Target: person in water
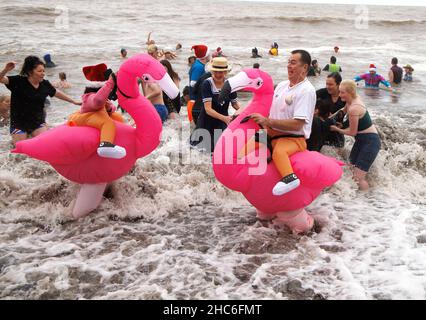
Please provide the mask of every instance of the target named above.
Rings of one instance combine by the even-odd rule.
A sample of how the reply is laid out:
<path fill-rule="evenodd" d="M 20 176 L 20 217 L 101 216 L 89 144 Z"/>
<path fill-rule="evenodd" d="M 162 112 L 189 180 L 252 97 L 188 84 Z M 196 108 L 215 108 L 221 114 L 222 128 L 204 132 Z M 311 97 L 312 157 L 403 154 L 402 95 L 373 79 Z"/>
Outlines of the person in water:
<path fill-rule="evenodd" d="M 316 101 L 316 94 L 315 89 L 307 78 L 307 74 L 311 61 L 311 56 L 306 50 L 293 50 L 287 64 L 288 76 L 288 80 L 278 84 L 275 90 L 269 117 L 265 117 L 257 113 L 251 115 L 251 118 L 262 127 L 266 129 L 272 143 L 272 159 L 276 167 L 282 178 L 277 182 L 272 191 L 272 195 L 279 196 L 289 192 L 297 188 L 300 184 L 300 180 L 294 172 L 289 157 L 297 152 L 303 151 L 307 149 L 306 139 L 310 137 L 312 123 Z M 250 140 L 240 154 L 247 154 L 257 148 L 255 140 Z"/>
<path fill-rule="evenodd" d="M 92 81 L 85 89 L 82 99 L 83 102 L 80 110 L 69 116 L 68 121 L 68 125 L 73 126 L 89 126 L 100 130 L 100 143 L 97 149 L 97 154 L 101 157 L 119 159 L 125 157 L 126 153 L 125 148 L 114 144 L 116 128 L 113 120 L 124 123 L 124 120 L 120 114 L 116 112 L 116 108 L 109 99 L 113 91 L 116 90 L 115 76 L 111 70 L 107 70 L 106 64 L 100 64 L 95 66 L 88 66 L 83 68 L 83 72 L 87 80 Z M 105 83 L 106 78 L 108 79 Z"/>
<path fill-rule="evenodd" d="M 52 60 L 51 55 L 49 54 L 47 54 L 43 56 L 43 58 L 45 62 L 45 67 L 48 68 L 52 68 L 57 66 Z"/>
<path fill-rule="evenodd" d="M 364 104 L 361 99 L 357 94 L 356 87 L 356 83 L 352 80 L 344 80 L 339 86 L 340 96 L 346 103 L 344 110 L 346 114 L 345 120 L 341 128 L 335 125 L 330 126 L 330 130 L 355 137 L 355 141 L 350 154 L 350 162 L 353 166 L 353 178 L 357 183 L 360 190 L 367 190 L 369 187 L 366 176 L 372 164 L 376 158 L 380 149 L 381 145 L 380 139 L 378 133 Z"/>
<path fill-rule="evenodd" d="M 334 49 L 335 54 L 338 54 L 339 52 L 339 47 L 337 46 L 335 46 Z"/>
<path fill-rule="evenodd" d="M 336 63 L 337 62 L 337 58 L 335 56 L 331 56 L 330 59 L 330 63 L 326 65 L 323 69 L 323 71 L 327 71 L 331 73 L 336 72 L 342 72 L 342 70 L 341 66 Z"/>
<path fill-rule="evenodd" d="M 60 89 L 67 89 L 71 88 L 71 84 L 67 81 L 67 77 L 65 73 L 64 72 L 60 72 L 59 75 L 59 81 L 54 82 L 53 85 L 55 88 Z"/>
<path fill-rule="evenodd" d="M 369 69 L 369 73 L 366 73 L 355 77 L 354 80 L 355 82 L 364 81 L 365 83 L 365 87 L 370 88 L 379 88 L 380 82 L 388 88 L 391 88 L 391 84 L 382 76 L 379 74 L 377 74 L 377 69 L 375 65 L 374 64 L 370 64 Z"/>
<path fill-rule="evenodd" d="M 0 73 L 0 83 L 4 83 L 11 92 L 10 115 L 10 133 L 14 144 L 18 141 L 37 136 L 48 130 L 46 122 L 45 103 L 47 96 L 56 97 L 60 99 L 76 105 L 81 105 L 81 102 L 76 101 L 60 91 L 54 88 L 49 81 L 44 79 L 45 75 L 45 65 L 37 56 L 29 56 L 25 58 L 20 75 L 10 76 L 5 75 L 14 69 L 16 64 L 15 62 L 8 62 Z"/>
<path fill-rule="evenodd" d="M 407 64 L 407 65 L 403 67 L 405 71 L 404 79 L 402 80 L 409 82 L 413 81 L 413 77 L 412 77 L 414 69 L 413 68 L 410 64 Z"/>
<path fill-rule="evenodd" d="M 229 103 L 237 111 L 240 107 L 236 92 L 231 93 L 221 104 L 219 101 L 219 97 L 226 79 L 227 74 L 230 69 L 227 59 L 223 57 L 218 57 L 213 59 L 209 68 L 212 76 L 203 81 L 202 88 L 202 94 L 204 106 L 201 110 L 197 123 L 196 128 L 191 135 L 190 142 L 191 145 L 209 152 L 213 152 L 216 143 L 219 138 L 218 132 L 223 132 L 231 121 L 232 117 L 228 115 Z M 209 137 L 204 135 L 208 133 Z"/>
<path fill-rule="evenodd" d="M 269 51 L 269 54 L 273 56 L 278 56 L 278 45 L 275 41 L 272 45 L 271 43 L 271 47 Z"/>
<path fill-rule="evenodd" d="M 128 54 L 126 49 L 124 48 L 123 47 L 120 51 L 121 57 L 123 59 L 127 59 L 127 54 Z"/>
<path fill-rule="evenodd" d="M 344 114 L 343 109 L 346 103 L 340 98 L 339 86 L 342 81 L 342 76 L 336 72 L 328 75 L 326 79 L 326 87 L 316 91 L 316 96 L 318 100 L 325 102 L 325 105 L 329 107 L 329 111 L 333 116 L 334 122 L 342 123 Z M 324 117 L 325 110 L 320 117 L 315 118 L 312 124 L 312 128 L 311 135 L 308 141 L 308 150 L 313 151 L 320 151 L 323 145 L 328 145 L 339 148 L 344 148 L 345 139 L 343 135 L 337 132 L 333 132 L 329 130 L 330 124 L 327 122 L 324 126 L 324 123 L 320 121 L 321 117 Z M 319 109 L 324 108 L 324 105 L 320 104 Z"/>
<path fill-rule="evenodd" d="M 321 69 L 318 64 L 318 62 L 315 58 L 313 61 L 312 59 L 312 64 L 309 69 L 307 77 L 308 76 L 319 76 L 321 73 Z"/>
<path fill-rule="evenodd" d="M 258 54 L 258 50 L 257 47 L 254 47 L 252 50 L 252 54 L 251 58 L 261 58 L 262 56 Z"/>
<path fill-rule="evenodd" d="M 331 112 L 331 104 L 329 100 L 317 99 L 312 125 L 312 131 L 309 139 L 307 139 L 307 149 L 311 151 L 315 151 L 320 152 L 322 147 L 325 143 L 326 138 L 330 133 L 330 126 L 337 123 L 333 118 L 330 118 Z"/>
<path fill-rule="evenodd" d="M 180 93 L 174 100 L 170 99 L 163 91 L 163 100 L 168 110 L 169 118 L 172 119 L 176 119 L 180 111 L 181 107 L 181 98 Z M 166 68 L 166 69 L 169 76 L 170 76 L 177 88 L 179 88 L 180 83 L 180 79 L 181 80 L 179 76 L 173 68 L 171 64 L 168 60 L 163 60 L 159 62 Z"/>
<path fill-rule="evenodd" d="M 388 75 L 389 77 L 389 82 L 392 84 L 399 84 L 402 82 L 403 74 L 403 70 L 402 68 L 398 66 L 398 60 L 395 56 L 391 61 L 392 66 L 390 70 Z"/>

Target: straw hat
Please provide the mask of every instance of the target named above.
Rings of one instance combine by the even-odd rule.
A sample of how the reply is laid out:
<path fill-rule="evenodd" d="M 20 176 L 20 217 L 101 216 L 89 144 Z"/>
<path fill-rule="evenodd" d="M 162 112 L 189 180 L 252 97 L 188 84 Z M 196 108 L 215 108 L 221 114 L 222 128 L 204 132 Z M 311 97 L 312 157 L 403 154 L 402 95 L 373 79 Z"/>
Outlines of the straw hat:
<path fill-rule="evenodd" d="M 411 71 L 415 71 L 414 70 L 410 64 L 408 64 L 402 68 L 407 69 Z"/>
<path fill-rule="evenodd" d="M 208 70 L 211 71 L 229 71 L 232 69 L 230 65 L 228 64 L 228 60 L 224 57 L 217 57 L 212 59 L 208 66 Z"/>

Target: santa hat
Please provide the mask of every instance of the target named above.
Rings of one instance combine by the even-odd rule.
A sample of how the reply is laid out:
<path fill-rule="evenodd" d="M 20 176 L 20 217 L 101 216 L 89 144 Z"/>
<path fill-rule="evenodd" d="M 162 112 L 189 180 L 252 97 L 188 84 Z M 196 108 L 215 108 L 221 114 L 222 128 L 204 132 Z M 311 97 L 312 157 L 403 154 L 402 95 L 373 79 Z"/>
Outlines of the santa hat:
<path fill-rule="evenodd" d="M 376 67 L 374 64 L 370 64 L 369 69 L 369 71 L 376 71 L 377 68 Z"/>
<path fill-rule="evenodd" d="M 191 50 L 195 50 L 194 51 L 195 56 L 199 59 L 203 59 L 208 57 L 209 55 L 209 51 L 207 46 L 203 45 L 195 45 L 193 46 L 192 46 Z"/>
<path fill-rule="evenodd" d="M 82 70 L 84 74 L 86 79 L 92 82 L 102 82 L 106 80 L 105 77 L 105 73 L 107 70 L 107 65 L 103 63 L 93 66 L 84 66 Z"/>

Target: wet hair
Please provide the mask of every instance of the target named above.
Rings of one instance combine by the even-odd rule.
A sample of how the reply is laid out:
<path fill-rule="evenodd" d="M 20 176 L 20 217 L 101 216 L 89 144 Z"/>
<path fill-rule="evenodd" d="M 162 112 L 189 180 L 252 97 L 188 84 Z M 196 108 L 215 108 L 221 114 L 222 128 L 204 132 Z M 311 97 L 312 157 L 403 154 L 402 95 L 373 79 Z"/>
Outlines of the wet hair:
<path fill-rule="evenodd" d="M 166 68 L 167 72 L 169 75 L 173 80 L 181 80 L 179 76 L 174 70 L 170 62 L 166 60 L 161 60 L 160 63 Z"/>
<path fill-rule="evenodd" d="M 323 118 L 328 118 L 331 112 L 331 102 L 330 104 L 329 100 L 317 99 L 315 107 L 318 111 L 318 115 Z"/>
<path fill-rule="evenodd" d="M 335 64 L 337 60 L 335 56 L 331 56 L 330 61 L 332 64 Z"/>
<path fill-rule="evenodd" d="M 309 53 L 307 51 L 298 49 L 299 50 L 294 50 L 290 53 L 293 54 L 300 54 L 301 56 L 301 61 L 309 66 L 311 65 L 311 57 Z"/>
<path fill-rule="evenodd" d="M 128 51 L 124 48 L 123 48 L 119 51 L 123 54 L 125 52 L 126 52 Z"/>
<path fill-rule="evenodd" d="M 319 62 L 315 59 L 313 60 L 312 61 L 312 66 L 313 66 Z"/>
<path fill-rule="evenodd" d="M 45 64 L 41 59 L 36 56 L 27 56 L 24 61 L 24 63 L 20 72 L 20 75 L 23 76 L 29 76 L 31 71 L 32 72 L 35 69 L 40 65 L 46 66 L 45 65 Z"/>
<path fill-rule="evenodd" d="M 254 63 L 253 66 L 253 68 L 259 69 L 260 68 L 260 64 L 258 63 Z"/>
<path fill-rule="evenodd" d="M 398 59 L 395 57 L 393 57 L 391 61 L 391 62 L 393 65 L 397 65 L 398 63 Z"/>
<path fill-rule="evenodd" d="M 66 74 L 64 72 L 60 72 L 59 74 L 59 78 L 62 80 L 66 80 Z"/>
<path fill-rule="evenodd" d="M 182 92 L 183 96 L 188 95 L 189 95 L 189 86 L 185 86 Z"/>
<path fill-rule="evenodd" d="M 342 77 L 341 77 L 340 73 L 336 72 L 332 72 L 334 73 L 330 73 L 327 77 L 328 78 L 333 78 L 338 86 L 339 85 L 340 85 L 342 81 Z"/>

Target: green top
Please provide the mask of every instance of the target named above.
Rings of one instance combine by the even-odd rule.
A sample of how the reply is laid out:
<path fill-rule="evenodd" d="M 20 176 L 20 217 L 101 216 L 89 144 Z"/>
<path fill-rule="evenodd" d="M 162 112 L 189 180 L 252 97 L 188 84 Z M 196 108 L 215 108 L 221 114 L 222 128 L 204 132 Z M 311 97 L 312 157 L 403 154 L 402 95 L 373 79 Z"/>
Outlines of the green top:
<path fill-rule="evenodd" d="M 340 71 L 340 66 L 337 64 L 329 64 L 329 72 L 334 73 L 332 72 L 336 72 L 339 73 Z"/>
<path fill-rule="evenodd" d="M 357 132 L 362 131 L 372 126 L 373 124 L 370 116 L 367 110 L 364 115 L 361 119 L 359 119 Z M 346 119 L 343 123 L 343 129 L 348 128 L 349 126 L 349 119 Z"/>

